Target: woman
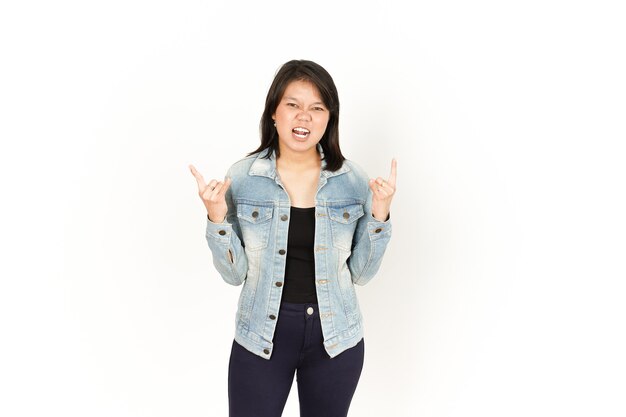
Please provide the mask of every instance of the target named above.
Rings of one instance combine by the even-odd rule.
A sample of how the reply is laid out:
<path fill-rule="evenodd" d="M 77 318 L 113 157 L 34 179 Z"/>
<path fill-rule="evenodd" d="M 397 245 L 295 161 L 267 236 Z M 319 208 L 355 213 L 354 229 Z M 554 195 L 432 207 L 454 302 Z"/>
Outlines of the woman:
<path fill-rule="evenodd" d="M 201 198 L 207 210 L 206 236 L 215 267 L 227 283 L 243 286 L 238 304 L 235 335 L 230 358 L 228 380 L 230 417 L 281 417 L 296 371 L 301 417 L 325 417 L 346 416 L 362 370 L 364 354 L 363 324 L 354 286 L 366 284 L 377 272 L 391 235 L 389 213 L 396 182 L 396 161 L 392 160 L 390 178 L 369 179 L 362 169 L 341 154 L 338 137 L 339 100 L 333 80 L 325 69 L 310 60 L 292 60 L 283 65 L 277 73 L 269 90 L 260 126 L 261 146 L 230 167 L 224 182 L 213 179 L 207 183 L 194 167 L 189 167 L 197 181 Z"/>

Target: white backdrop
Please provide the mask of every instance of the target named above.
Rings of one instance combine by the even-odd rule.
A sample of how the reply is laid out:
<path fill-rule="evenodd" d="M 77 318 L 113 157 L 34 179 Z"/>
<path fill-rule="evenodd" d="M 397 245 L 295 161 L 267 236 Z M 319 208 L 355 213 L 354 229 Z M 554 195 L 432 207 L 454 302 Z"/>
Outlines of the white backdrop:
<path fill-rule="evenodd" d="M 365 319 L 366 361 L 350 416 L 500 417 L 505 416 L 625 416 L 625 267 L 624 118 L 626 106 L 625 16 L 616 1 L 436 2 L 239 2 L 119 0 L 96 2 L 59 0 L 4 3 L 0 8 L 0 98 L 1 160 L 0 416 L 184 417 L 227 416 L 227 369 L 239 288 L 226 285 L 214 269 L 204 235 L 205 211 L 187 167 L 191 162 L 208 178 L 222 178 L 229 165 L 258 146 L 258 125 L 268 87 L 278 67 L 289 59 L 311 59 L 323 65 L 335 78 L 342 105 L 340 129 L 343 154 L 363 166 L 371 177 L 388 175 L 392 156 L 398 159 L 398 190 L 392 206 L 394 234 L 377 278 L 357 290 Z M 283 416 L 298 416 L 295 384 Z"/>

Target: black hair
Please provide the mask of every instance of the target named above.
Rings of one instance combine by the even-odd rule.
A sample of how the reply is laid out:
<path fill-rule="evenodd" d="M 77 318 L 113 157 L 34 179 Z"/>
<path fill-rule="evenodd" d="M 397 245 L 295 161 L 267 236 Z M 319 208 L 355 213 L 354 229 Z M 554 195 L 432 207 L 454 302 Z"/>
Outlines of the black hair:
<path fill-rule="evenodd" d="M 319 92 L 323 102 L 329 112 L 329 120 L 324 134 L 319 142 L 323 150 L 326 164 L 325 170 L 335 171 L 341 167 L 345 158 L 342 154 L 339 145 L 339 131 L 338 127 L 339 117 L 339 102 L 337 89 L 331 76 L 323 67 L 316 63 L 308 60 L 291 60 L 282 65 L 276 74 L 267 94 L 264 111 L 260 123 L 260 134 L 261 144 L 257 149 L 249 153 L 248 156 L 268 148 L 267 159 L 274 150 L 277 158 L 280 156 L 278 136 L 272 117 L 276 110 L 288 85 L 293 81 L 307 81 L 315 85 Z"/>

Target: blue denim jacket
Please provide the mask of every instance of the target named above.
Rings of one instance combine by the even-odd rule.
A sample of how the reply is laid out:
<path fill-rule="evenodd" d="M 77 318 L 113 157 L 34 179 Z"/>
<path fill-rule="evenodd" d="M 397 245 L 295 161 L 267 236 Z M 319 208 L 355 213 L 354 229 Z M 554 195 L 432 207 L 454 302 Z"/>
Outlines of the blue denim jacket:
<path fill-rule="evenodd" d="M 227 174 L 233 180 L 226 194 L 228 214 L 222 223 L 215 223 L 207 219 L 206 237 L 216 269 L 227 283 L 234 285 L 243 284 L 237 307 L 235 340 L 248 350 L 268 360 L 271 356 L 273 347 L 272 341 L 278 318 L 284 277 L 291 202 L 276 172 L 275 152 L 267 159 L 261 157 L 267 155 L 266 150 L 236 161 L 229 169 Z M 372 194 L 365 171 L 353 162 L 346 160 L 341 168 L 334 172 L 325 170 L 326 163 L 323 159 L 315 202 L 315 228 L 314 251 L 317 298 L 325 349 L 331 358 L 358 343 L 363 336 L 363 323 L 354 285 L 364 285 L 373 277 L 379 268 L 392 231 L 390 219 L 384 222 L 376 220 L 371 213 Z M 316 146 L 323 157 L 321 145 Z"/>

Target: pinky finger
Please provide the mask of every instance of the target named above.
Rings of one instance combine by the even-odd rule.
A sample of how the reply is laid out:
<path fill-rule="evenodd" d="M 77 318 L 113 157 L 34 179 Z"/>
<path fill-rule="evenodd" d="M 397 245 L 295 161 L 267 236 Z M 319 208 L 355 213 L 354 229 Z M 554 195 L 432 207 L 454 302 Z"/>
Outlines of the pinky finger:
<path fill-rule="evenodd" d="M 369 186 L 372 191 L 375 195 L 379 195 L 379 194 L 381 190 L 381 186 L 374 180 L 370 180 L 369 182 Z"/>
<path fill-rule="evenodd" d="M 225 178 L 227 179 L 223 182 L 221 187 L 219 191 L 219 195 L 221 196 L 225 194 L 229 187 L 232 182 L 231 178 Z"/>

